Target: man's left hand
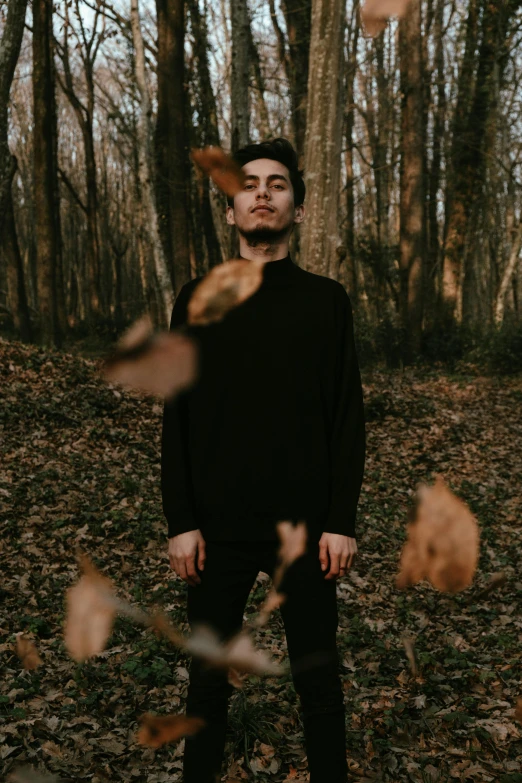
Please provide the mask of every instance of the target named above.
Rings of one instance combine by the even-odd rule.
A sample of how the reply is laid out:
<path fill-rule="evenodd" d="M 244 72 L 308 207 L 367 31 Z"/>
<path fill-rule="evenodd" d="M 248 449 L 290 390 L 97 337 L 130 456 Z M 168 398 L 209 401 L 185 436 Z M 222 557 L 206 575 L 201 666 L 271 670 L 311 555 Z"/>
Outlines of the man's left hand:
<path fill-rule="evenodd" d="M 319 542 L 319 558 L 322 570 L 325 571 L 329 568 L 328 572 L 325 575 L 325 579 L 336 579 L 340 576 L 344 576 L 352 564 L 353 559 L 358 550 L 357 547 L 356 539 L 348 536 L 324 532 Z"/>

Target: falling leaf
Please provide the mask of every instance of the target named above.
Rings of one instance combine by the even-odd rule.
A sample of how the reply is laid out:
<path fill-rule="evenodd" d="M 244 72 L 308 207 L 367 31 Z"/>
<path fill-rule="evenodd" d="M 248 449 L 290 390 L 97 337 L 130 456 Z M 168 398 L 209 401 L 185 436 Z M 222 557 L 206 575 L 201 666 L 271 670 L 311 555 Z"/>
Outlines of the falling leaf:
<path fill-rule="evenodd" d="M 80 560 L 84 574 L 76 585 L 68 589 L 66 594 L 67 610 L 65 625 L 64 639 L 66 648 L 73 659 L 80 662 L 102 651 L 112 630 L 114 620 L 116 613 L 116 605 L 113 599 L 114 589 L 112 581 L 100 573 L 86 555 L 81 555 Z"/>
<path fill-rule="evenodd" d="M 236 688 L 240 689 L 242 688 L 247 677 L 246 673 L 242 674 L 238 672 L 235 668 L 229 666 L 228 673 L 228 682 Z"/>
<path fill-rule="evenodd" d="M 204 325 L 221 320 L 230 310 L 239 305 L 255 293 L 263 281 L 263 269 L 265 261 L 238 259 L 233 259 L 213 267 L 200 283 L 196 287 L 188 304 L 187 313 L 187 323 L 191 325 Z"/>
<path fill-rule="evenodd" d="M 36 669 L 42 662 L 36 647 L 33 642 L 22 635 L 17 637 L 16 644 L 16 652 L 22 661 L 23 668 L 29 670 Z"/>
<path fill-rule="evenodd" d="M 184 647 L 188 652 L 205 660 L 211 665 L 217 668 L 231 668 L 243 673 L 278 675 L 283 673 L 283 669 L 276 663 L 270 660 L 264 652 L 255 648 L 251 638 L 248 634 L 242 631 L 230 639 L 226 644 L 222 644 L 217 635 L 208 625 L 200 624 L 194 630 L 193 634 Z"/>
<path fill-rule="evenodd" d="M 242 169 L 234 159 L 228 155 L 219 146 L 209 146 L 201 149 L 193 149 L 191 153 L 192 158 L 205 174 L 211 177 L 217 187 L 226 193 L 228 196 L 232 197 L 243 188 L 245 180 L 245 175 Z"/>
<path fill-rule="evenodd" d="M 274 573 L 273 580 L 274 588 L 277 590 L 288 567 L 298 558 L 305 553 L 307 540 L 307 528 L 304 522 L 294 525 L 288 521 L 281 521 L 276 526 L 277 532 L 281 543 L 278 552 L 278 565 Z"/>
<path fill-rule="evenodd" d="M 187 336 L 175 331 L 153 334 L 149 316 L 144 316 L 132 325 L 119 341 L 112 356 L 106 359 L 102 372 L 105 381 L 114 382 L 152 394 L 168 398 L 195 382 L 197 371 L 197 352 L 195 342 Z"/>
<path fill-rule="evenodd" d="M 471 584 L 477 566 L 479 551 L 479 532 L 477 522 L 466 504 L 452 493 L 440 477 L 433 487 L 423 486 L 419 489 L 415 520 L 407 527 L 408 537 L 401 554 L 401 570 L 396 581 L 397 588 L 404 588 L 426 578 L 438 590 L 453 593 L 463 590 Z"/>
<path fill-rule="evenodd" d="M 139 718 L 141 726 L 137 734 L 137 742 L 140 744 L 158 748 L 167 743 L 175 741 L 184 736 L 188 736 L 196 734 L 205 724 L 205 720 L 199 717 L 189 717 L 185 715 L 178 715 L 156 716 L 150 713 L 146 713 Z"/>
<path fill-rule="evenodd" d="M 371 37 L 376 37 L 385 29 L 388 19 L 393 16 L 399 18 L 403 17 L 411 0 L 366 0 L 360 11 L 360 15 L 363 28 L 366 34 Z"/>
<path fill-rule="evenodd" d="M 264 626 L 267 623 L 272 612 L 283 604 L 286 599 L 286 595 L 275 590 L 273 588 L 268 594 L 261 608 L 257 619 L 251 625 L 256 628 Z"/>

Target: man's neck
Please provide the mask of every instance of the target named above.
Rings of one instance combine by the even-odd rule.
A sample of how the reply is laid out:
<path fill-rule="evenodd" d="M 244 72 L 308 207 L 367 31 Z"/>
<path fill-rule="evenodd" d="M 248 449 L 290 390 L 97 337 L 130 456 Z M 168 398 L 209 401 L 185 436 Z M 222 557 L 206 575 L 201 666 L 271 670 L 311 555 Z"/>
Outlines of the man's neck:
<path fill-rule="evenodd" d="M 240 235 L 239 238 L 239 249 L 241 257 L 250 260 L 267 261 L 265 262 L 280 260 L 286 258 L 289 253 L 289 242 L 288 238 L 273 244 L 265 243 L 257 243 L 253 246 L 247 242 L 246 238 Z"/>

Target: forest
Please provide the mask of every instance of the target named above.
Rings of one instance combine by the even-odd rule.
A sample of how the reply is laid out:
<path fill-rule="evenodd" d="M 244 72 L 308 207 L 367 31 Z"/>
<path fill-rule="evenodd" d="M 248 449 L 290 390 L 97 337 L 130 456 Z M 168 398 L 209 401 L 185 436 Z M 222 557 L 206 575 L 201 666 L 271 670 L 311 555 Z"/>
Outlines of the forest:
<path fill-rule="evenodd" d="M 249 143 L 284 137 L 295 146 L 306 185 L 305 219 L 290 236 L 290 258 L 352 303 L 356 353 L 361 368 L 366 446 L 364 477 L 357 508 L 357 555 L 336 583 L 338 668 L 345 713 L 347 779 L 363 783 L 522 783 L 522 582 L 520 578 L 522 441 L 522 0 L 107 0 L 0 0 L 0 778 L 8 783 L 181 783 L 185 744 L 205 726 L 185 712 L 193 660 L 224 671 L 232 688 L 222 779 L 228 783 L 310 783 L 309 764 L 282 616 L 282 579 L 304 553 L 303 527 L 282 520 L 277 566 L 272 574 L 259 571 L 245 607 L 242 631 L 223 644 L 212 631 L 194 632 L 187 620 L 188 583 L 170 565 L 161 489 L 162 405 L 197 380 L 197 349 L 185 326 L 167 331 L 184 285 L 202 277 L 188 309 L 198 329 L 228 317 L 261 286 L 263 264 L 239 259 L 238 237 L 226 220 L 228 186 L 241 182 L 230 156 Z M 352 466 L 345 463 L 338 477 L 341 486 Z M 219 177 L 208 161 L 222 161 Z"/>
<path fill-rule="evenodd" d="M 403 16 L 388 23 L 366 20 L 357 2 L 295 0 L 216 3 L 170 0 L 128 7 L 99 0 L 32 4 L 13 0 L 1 4 L 2 44 L 0 60 L 0 300 L 2 328 L 22 339 L 57 346 L 95 332 L 110 340 L 146 310 L 158 327 L 167 325 L 172 303 L 183 284 L 238 253 L 225 218 L 225 197 L 191 160 L 191 149 L 214 145 L 233 151 L 248 142 L 283 136 L 295 143 L 308 185 L 307 219 L 292 239 L 292 257 L 305 268 L 341 281 L 348 292 L 354 309 L 361 352 L 364 357 L 407 363 L 420 355 L 443 360 L 481 346 L 484 357 L 501 351 L 505 370 L 514 366 L 521 344 L 520 284 L 521 216 L 521 3 L 517 0 L 414 0 L 389 6 Z"/>

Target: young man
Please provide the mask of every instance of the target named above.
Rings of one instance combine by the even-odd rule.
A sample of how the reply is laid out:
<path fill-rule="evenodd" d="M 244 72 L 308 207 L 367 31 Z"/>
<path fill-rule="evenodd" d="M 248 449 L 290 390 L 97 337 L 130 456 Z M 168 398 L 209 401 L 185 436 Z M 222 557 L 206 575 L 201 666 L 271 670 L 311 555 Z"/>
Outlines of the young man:
<path fill-rule="evenodd" d="M 351 306 L 344 288 L 337 281 L 302 270 L 290 258 L 288 248 L 293 226 L 303 221 L 305 188 L 292 145 L 283 138 L 241 149 L 235 156 L 247 176 L 244 186 L 227 207 L 227 222 L 238 229 L 241 258 L 266 260 L 261 288 L 218 323 L 189 329 L 199 344 L 200 366 L 198 383 L 165 406 L 162 439 L 162 503 L 168 526 L 170 567 L 188 584 L 187 609 L 189 624 L 208 623 L 226 640 L 241 628 L 245 604 L 259 571 L 273 574 L 278 546 L 276 523 L 282 520 L 307 521 L 308 549 L 288 570 L 281 590 L 288 596 L 281 608 L 294 684 L 300 700 L 311 783 L 346 783 L 345 717 L 336 646 L 337 615 L 336 579 L 346 573 L 356 553 L 355 519 L 364 466 L 365 436 L 361 380 L 354 346 Z M 215 783 L 219 778 L 224 750 L 230 685 L 224 672 L 207 668 L 197 658 L 192 659 L 186 713 L 206 719 L 206 728 L 185 741 L 184 783 Z M 174 306 L 171 329 L 185 323 L 187 304 L 199 278 L 183 286 Z"/>

